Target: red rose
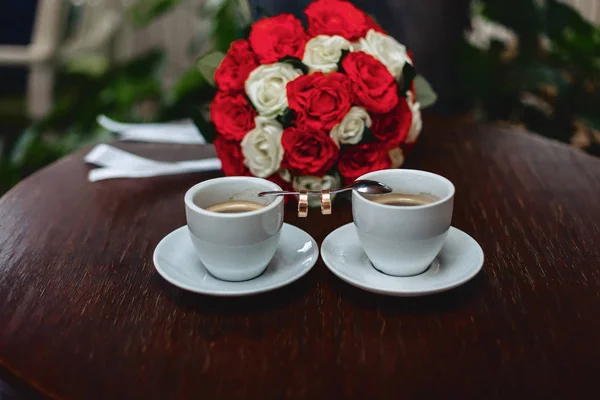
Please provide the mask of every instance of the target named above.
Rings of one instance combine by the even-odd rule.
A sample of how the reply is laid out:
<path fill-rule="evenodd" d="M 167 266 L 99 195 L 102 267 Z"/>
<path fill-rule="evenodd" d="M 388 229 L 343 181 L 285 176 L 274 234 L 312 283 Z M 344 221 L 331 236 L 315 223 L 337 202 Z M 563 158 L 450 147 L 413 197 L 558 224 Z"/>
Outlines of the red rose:
<path fill-rule="evenodd" d="M 225 57 L 218 68 L 215 72 L 214 77 L 218 88 L 223 91 L 239 91 L 244 90 L 244 84 L 248 76 L 259 64 L 255 55 L 250 48 L 250 43 L 246 40 L 237 40 L 231 44 L 230 48 Z"/>
<path fill-rule="evenodd" d="M 361 51 L 347 54 L 342 61 L 342 67 L 344 71 L 348 76 L 350 80 L 356 103 L 360 104 L 369 111 L 375 113 L 386 113 L 392 110 L 398 104 L 398 88 L 396 82 L 385 66 L 372 56 Z"/>
<path fill-rule="evenodd" d="M 218 92 L 213 101 L 210 108 L 211 118 L 218 132 L 227 140 L 232 140 L 241 141 L 248 132 L 255 127 L 254 119 L 256 115 L 255 111 L 241 93 L 231 94 L 222 92 Z"/>
<path fill-rule="evenodd" d="M 281 14 L 271 18 L 264 18 L 255 23 L 252 27 L 249 37 L 250 44 L 257 55 L 261 63 L 268 64 L 275 62 L 286 56 L 293 56 L 302 59 L 307 38 L 304 30 L 300 21 L 291 14 Z"/>
<path fill-rule="evenodd" d="M 290 127 L 283 132 L 281 143 L 284 150 L 284 157 L 282 161 L 282 168 L 288 168 L 293 175 L 307 175 L 322 176 L 326 174 L 336 163 L 339 150 L 335 143 L 325 132 L 319 131 L 311 131 L 294 127 Z"/>
<path fill-rule="evenodd" d="M 397 106 L 391 111 L 385 114 L 373 114 L 372 116 L 373 124 L 371 130 L 374 136 L 380 141 L 384 143 L 387 149 L 395 148 L 404 142 L 410 130 L 412 122 L 412 113 L 405 98 L 400 98 Z"/>
<path fill-rule="evenodd" d="M 389 157 L 388 152 L 382 144 L 375 142 L 346 147 L 343 151 L 338 164 L 338 169 L 348 185 L 361 176 L 367 173 L 383 169 L 388 169 L 391 165 L 391 161 Z"/>
<path fill-rule="evenodd" d="M 239 141 L 226 140 L 223 136 L 217 135 L 214 141 L 214 145 L 218 156 L 221 161 L 223 173 L 228 176 L 250 176 L 251 174 L 244 164 L 244 157 L 241 150 L 241 146 Z"/>
<path fill-rule="evenodd" d="M 287 84 L 288 107 L 298 113 L 299 125 L 306 126 L 312 130 L 319 131 L 324 130 L 328 132 L 347 114 L 351 107 L 351 101 L 350 82 L 344 74 L 336 72 L 326 75 L 320 72 L 307 75 L 303 75 Z"/>
<path fill-rule="evenodd" d="M 366 34 L 369 28 L 366 14 L 361 11 L 347 1 L 331 0 L 323 0 L 313 2 L 306 8 L 305 12 L 308 22 L 308 32 L 310 36 L 325 35 L 339 35 L 351 41 L 355 41 Z"/>

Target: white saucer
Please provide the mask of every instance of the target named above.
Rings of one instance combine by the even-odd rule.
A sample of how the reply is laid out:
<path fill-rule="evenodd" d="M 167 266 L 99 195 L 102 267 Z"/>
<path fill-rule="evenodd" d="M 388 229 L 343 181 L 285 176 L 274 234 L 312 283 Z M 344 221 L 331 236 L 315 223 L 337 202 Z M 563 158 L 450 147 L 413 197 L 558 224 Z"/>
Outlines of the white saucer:
<path fill-rule="evenodd" d="M 443 247 L 441 251 L 427 271 L 419 275 L 408 277 L 395 277 L 387 275 L 375 269 L 364 252 L 359 241 L 354 224 L 350 223 L 337 229 L 327 236 L 321 245 L 321 255 L 324 262 L 331 271 L 340 278 L 350 284 L 365 290 L 376 293 L 395 296 L 419 296 L 437 293 L 454 288 L 467 282 L 481 270 L 484 259 L 483 251 L 477 242 L 467 234 L 458 229 L 451 227 Z"/>
<path fill-rule="evenodd" d="M 217 296 L 241 296 L 262 293 L 282 287 L 295 281 L 307 273 L 317 261 L 319 253 L 317 244 L 311 236 L 304 231 L 292 225 L 283 224 L 280 243 L 275 255 L 265 271 L 259 276 L 251 280 L 240 282 L 230 282 L 217 279 L 209 273 L 199 259 L 191 242 L 187 226 L 181 227 L 167 235 L 156 247 L 153 258 L 156 269 L 163 278 L 174 285 L 192 292 Z"/>

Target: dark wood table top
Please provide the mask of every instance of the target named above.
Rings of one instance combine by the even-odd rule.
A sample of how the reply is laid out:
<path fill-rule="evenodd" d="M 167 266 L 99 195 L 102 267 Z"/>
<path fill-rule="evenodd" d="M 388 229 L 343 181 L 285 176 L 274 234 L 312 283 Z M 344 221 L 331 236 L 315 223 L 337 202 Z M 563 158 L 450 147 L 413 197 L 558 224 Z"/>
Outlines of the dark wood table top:
<path fill-rule="evenodd" d="M 466 285 L 442 294 L 419 298 L 390 298 L 361 291 L 335 278 L 320 261 L 308 275 L 288 287 L 263 295 L 234 299 L 213 298 L 189 293 L 170 285 L 156 273 L 152 261 L 153 249 L 164 235 L 185 224 L 183 194 L 196 182 L 220 175 L 216 173 L 88 183 L 81 151 L 30 177 L 0 199 L 0 376 L 13 385 L 23 385 L 46 397 L 71 399 L 280 398 L 444 398 L 575 397 L 592 394 L 597 389 L 600 366 L 600 160 L 523 132 L 465 124 L 455 119 L 429 118 L 420 144 L 407 165 L 442 174 L 453 181 L 457 190 L 453 225 L 475 237 L 487 256 L 482 272 Z M 329 218 L 313 211 L 305 221 L 295 217 L 293 207 L 287 210 L 286 221 L 310 232 L 319 244 L 331 230 L 351 221 L 350 203 L 341 199 Z M 212 147 L 147 144 L 120 144 L 127 150 L 159 159 L 170 160 L 213 156 Z"/>

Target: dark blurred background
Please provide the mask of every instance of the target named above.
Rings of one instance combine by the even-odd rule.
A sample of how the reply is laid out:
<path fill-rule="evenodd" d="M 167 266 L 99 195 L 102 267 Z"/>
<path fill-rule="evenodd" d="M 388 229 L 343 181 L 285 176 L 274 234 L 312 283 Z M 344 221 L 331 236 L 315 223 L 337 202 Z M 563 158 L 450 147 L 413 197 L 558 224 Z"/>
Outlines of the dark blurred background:
<path fill-rule="evenodd" d="M 291 12 L 300 17 L 309 1 L 256 0 L 185 0 L 1 0 L 0 5 L 0 193 L 34 171 L 82 146 L 111 139 L 111 135 L 98 127 L 96 117 L 103 113 L 117 120 L 136 122 L 174 120 L 190 117 L 213 93 L 209 83 L 196 64 L 197 57 L 211 51 L 226 51 L 230 42 L 244 33 L 248 22 L 264 15 Z M 600 20 L 600 4 L 595 0 L 353 0 L 354 4 L 371 15 L 389 32 L 413 52 L 417 69 L 431 84 L 438 95 L 438 101 L 428 113 L 457 114 L 478 121 L 518 126 L 596 155 L 600 154 L 600 94 L 600 32 L 596 22 Z"/>
<path fill-rule="evenodd" d="M 34 20 L 37 4 L 37 0 L 21 0 L 19 1 L 4 1 L 0 7 L 0 45 L 28 45 L 31 41 Z M 6 65 L 0 66 L 0 77 L 2 81 L 2 96 L 18 94 L 23 91 L 25 84 L 27 71 L 25 68 L 16 66 L 12 67 Z"/>
<path fill-rule="evenodd" d="M 21 65 L 16 65 L 0 55 L 0 94 L 0 144 L 9 136 L 13 136 L 21 131 L 27 123 L 27 116 L 24 103 L 25 99 L 24 91 L 26 84 L 28 69 Z M 22 0 L 20 1 L 3 1 L 0 5 L 0 46 L 6 45 L 25 46 L 30 43 L 37 4 L 37 0 Z"/>

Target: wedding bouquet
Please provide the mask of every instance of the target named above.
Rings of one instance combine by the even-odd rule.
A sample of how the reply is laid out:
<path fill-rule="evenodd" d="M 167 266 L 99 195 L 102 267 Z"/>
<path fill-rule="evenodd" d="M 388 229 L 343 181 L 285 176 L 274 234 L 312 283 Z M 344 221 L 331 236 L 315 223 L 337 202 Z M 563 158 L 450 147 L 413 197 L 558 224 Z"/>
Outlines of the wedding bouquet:
<path fill-rule="evenodd" d="M 252 25 L 248 38 L 234 41 L 213 75 L 218 91 L 210 106 L 210 117 L 216 129 L 214 144 L 226 175 L 249 175 L 270 179 L 285 188 L 317 190 L 338 188 L 343 182 L 350 183 L 363 174 L 376 170 L 401 167 L 405 152 L 413 146 L 422 128 L 420 105 L 417 99 L 414 80 L 416 75 L 411 56 L 406 47 L 387 34 L 372 18 L 345 0 L 321 0 L 311 3 L 306 9 L 307 25 L 305 30 L 300 20 L 288 13 L 261 19 Z"/>

